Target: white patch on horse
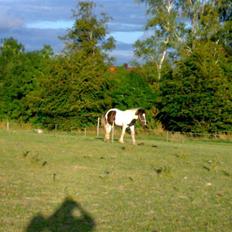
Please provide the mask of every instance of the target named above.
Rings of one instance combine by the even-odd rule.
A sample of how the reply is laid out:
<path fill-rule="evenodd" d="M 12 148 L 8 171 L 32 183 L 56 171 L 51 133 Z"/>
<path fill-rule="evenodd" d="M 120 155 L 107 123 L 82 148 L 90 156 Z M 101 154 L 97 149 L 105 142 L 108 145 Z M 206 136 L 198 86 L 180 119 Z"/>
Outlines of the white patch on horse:
<path fill-rule="evenodd" d="M 127 128 L 130 128 L 132 141 L 133 144 L 136 144 L 135 135 L 135 124 L 137 120 L 141 123 L 143 127 L 146 127 L 146 123 L 145 110 L 141 108 L 130 109 L 128 110 L 123 111 L 116 108 L 115 108 L 108 110 L 104 116 L 103 122 L 105 130 L 105 141 L 109 141 L 110 137 L 110 133 L 111 133 L 114 126 L 114 125 L 122 127 L 122 132 L 119 141 L 120 143 L 124 143 L 124 136 Z"/>

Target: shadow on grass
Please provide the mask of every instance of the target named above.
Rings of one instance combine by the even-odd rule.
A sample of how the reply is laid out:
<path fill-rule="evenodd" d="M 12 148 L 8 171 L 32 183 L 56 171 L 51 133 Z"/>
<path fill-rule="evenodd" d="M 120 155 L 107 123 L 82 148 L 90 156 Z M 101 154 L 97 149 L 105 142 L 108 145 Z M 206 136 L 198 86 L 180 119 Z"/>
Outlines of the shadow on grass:
<path fill-rule="evenodd" d="M 66 198 L 59 208 L 49 217 L 46 218 L 41 214 L 36 215 L 30 222 L 27 227 L 25 231 L 26 232 L 89 232 L 93 231 L 95 226 L 95 222 L 94 220 L 89 213 L 82 208 L 81 205 L 76 202 L 72 199 L 70 198 Z"/>

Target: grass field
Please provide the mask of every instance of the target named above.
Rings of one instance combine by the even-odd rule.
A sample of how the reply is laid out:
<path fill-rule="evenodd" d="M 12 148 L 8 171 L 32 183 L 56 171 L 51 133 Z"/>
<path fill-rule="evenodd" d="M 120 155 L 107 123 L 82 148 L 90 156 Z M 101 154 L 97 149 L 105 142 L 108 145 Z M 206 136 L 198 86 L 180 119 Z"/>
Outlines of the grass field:
<path fill-rule="evenodd" d="M 126 144 L 111 143 L 107 144 L 93 136 L 77 136 L 69 134 L 38 134 L 28 131 L 10 131 L 0 130 L 0 232 L 72 232 L 77 231 L 88 232 L 92 231 L 105 232 L 199 232 L 207 231 L 216 232 L 232 232 L 232 143 L 224 143 L 193 141 L 187 141 L 183 143 L 162 141 L 149 137 L 137 140 L 140 145 L 135 146 L 131 145 L 128 137 Z"/>

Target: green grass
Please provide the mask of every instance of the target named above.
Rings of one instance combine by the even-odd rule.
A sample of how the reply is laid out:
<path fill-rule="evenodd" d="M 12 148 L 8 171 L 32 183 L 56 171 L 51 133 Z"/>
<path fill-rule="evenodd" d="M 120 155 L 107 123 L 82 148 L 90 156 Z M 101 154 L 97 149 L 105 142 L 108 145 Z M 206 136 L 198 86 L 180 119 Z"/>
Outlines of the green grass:
<path fill-rule="evenodd" d="M 105 143 L 99 138 L 62 134 L 37 134 L 27 131 L 0 131 L 0 232 L 26 232 L 45 231 L 70 232 L 74 231 L 125 232 L 188 232 L 197 231 L 228 232 L 232 230 L 232 144 L 195 141 L 186 141 L 184 143 L 168 142 L 150 138 L 142 140 L 139 136 L 138 146 L 131 145 L 128 137 L 127 143 L 123 145 L 116 143 Z"/>

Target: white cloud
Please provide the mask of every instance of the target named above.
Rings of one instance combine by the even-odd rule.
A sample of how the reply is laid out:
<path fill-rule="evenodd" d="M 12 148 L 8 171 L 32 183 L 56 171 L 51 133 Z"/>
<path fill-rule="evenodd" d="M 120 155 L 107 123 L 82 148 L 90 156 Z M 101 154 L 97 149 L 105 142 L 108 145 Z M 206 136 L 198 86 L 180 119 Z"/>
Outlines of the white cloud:
<path fill-rule="evenodd" d="M 71 28 L 74 22 L 75 21 L 67 20 L 59 20 L 57 21 L 39 21 L 28 23 L 26 25 L 27 28 L 42 29 L 66 29 Z"/>
<path fill-rule="evenodd" d="M 128 50 L 115 50 L 111 52 L 111 55 L 116 56 L 124 57 L 128 58 L 133 56 L 133 52 Z"/>
<path fill-rule="evenodd" d="M 21 18 L 17 17 L 15 17 L 11 16 L 4 12 L 1 12 L 0 15 L 0 29 L 15 28 L 22 27 L 24 24 L 23 20 Z"/>
<path fill-rule="evenodd" d="M 135 43 L 135 41 L 142 37 L 144 33 L 140 31 L 136 31 L 124 32 L 119 31 L 117 32 L 113 32 L 109 34 L 112 35 L 115 39 L 116 40 L 119 42 L 121 42 L 127 44 L 131 44 Z"/>
<path fill-rule="evenodd" d="M 24 44 L 25 48 L 30 50 L 37 49 L 44 44 L 49 44 L 53 47 L 55 51 L 59 51 L 62 47 L 62 42 L 57 37 L 65 34 L 66 29 L 73 27 L 72 11 L 71 10 L 75 8 L 78 1 L 76 0 L 0 0 L 0 39 L 8 37 L 14 37 Z M 117 47 L 113 54 L 124 62 L 133 56 L 132 48 L 131 44 L 132 44 L 143 36 L 143 28 L 146 20 L 145 13 L 145 8 L 143 4 L 136 4 L 134 0 L 94 0 L 97 5 L 97 12 L 104 12 L 113 18 L 107 26 L 110 33 L 117 41 Z"/>

